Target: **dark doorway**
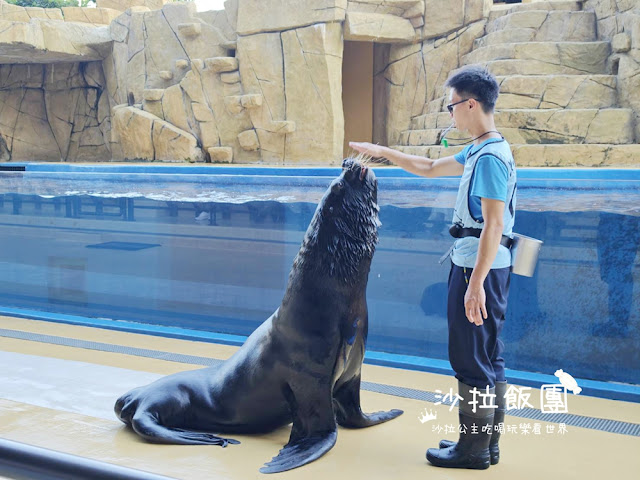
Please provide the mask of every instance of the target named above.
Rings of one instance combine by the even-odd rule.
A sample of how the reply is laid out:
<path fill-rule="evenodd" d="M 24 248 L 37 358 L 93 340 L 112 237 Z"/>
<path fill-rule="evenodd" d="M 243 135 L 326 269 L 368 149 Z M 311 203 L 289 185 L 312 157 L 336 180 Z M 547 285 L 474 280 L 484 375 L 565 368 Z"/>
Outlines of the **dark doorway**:
<path fill-rule="evenodd" d="M 350 152 L 348 141 L 372 141 L 373 125 L 373 61 L 374 43 L 356 42 L 344 41 L 342 94 L 344 117 L 344 146 L 343 151 L 345 158 Z"/>

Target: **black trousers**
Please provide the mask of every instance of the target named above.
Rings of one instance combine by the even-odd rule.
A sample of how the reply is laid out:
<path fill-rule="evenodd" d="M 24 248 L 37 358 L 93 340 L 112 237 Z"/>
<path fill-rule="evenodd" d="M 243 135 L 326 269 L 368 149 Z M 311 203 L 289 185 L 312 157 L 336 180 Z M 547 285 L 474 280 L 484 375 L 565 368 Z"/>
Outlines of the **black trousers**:
<path fill-rule="evenodd" d="M 505 347 L 499 337 L 504 323 L 510 283 L 510 267 L 490 270 L 484 283 L 486 298 L 486 308 L 488 317 L 481 326 L 476 326 L 467 319 L 464 306 L 464 298 L 473 269 L 460 267 L 452 264 L 448 282 L 448 305 L 447 310 L 449 338 L 449 359 L 457 379 L 466 384 L 484 390 L 487 386 L 494 387 L 496 381 L 506 381 L 502 353 Z"/>

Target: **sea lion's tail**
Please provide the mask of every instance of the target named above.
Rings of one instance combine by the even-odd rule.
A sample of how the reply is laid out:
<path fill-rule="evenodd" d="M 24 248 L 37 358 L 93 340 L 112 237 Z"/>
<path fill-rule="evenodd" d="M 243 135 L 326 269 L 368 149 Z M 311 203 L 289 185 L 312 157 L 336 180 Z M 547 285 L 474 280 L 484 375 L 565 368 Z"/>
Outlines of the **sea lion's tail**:
<path fill-rule="evenodd" d="M 146 440 L 156 443 L 194 445 L 218 445 L 225 447 L 229 444 L 239 444 L 240 442 L 236 440 L 223 438 L 207 432 L 192 431 L 176 428 L 169 428 L 159 424 L 155 416 L 143 409 L 139 409 L 133 417 L 131 425 L 135 432 Z"/>

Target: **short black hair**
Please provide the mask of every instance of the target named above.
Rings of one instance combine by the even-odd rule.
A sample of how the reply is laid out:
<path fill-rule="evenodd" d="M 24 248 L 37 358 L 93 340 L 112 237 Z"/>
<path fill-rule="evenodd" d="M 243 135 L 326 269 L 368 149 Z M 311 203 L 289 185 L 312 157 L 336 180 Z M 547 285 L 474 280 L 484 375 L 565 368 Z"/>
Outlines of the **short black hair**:
<path fill-rule="evenodd" d="M 471 65 L 460 70 L 448 79 L 445 86 L 454 89 L 458 95 L 473 98 L 480 102 L 485 113 L 489 113 L 493 111 L 499 94 L 499 85 L 494 75 L 489 72 L 485 67 Z"/>

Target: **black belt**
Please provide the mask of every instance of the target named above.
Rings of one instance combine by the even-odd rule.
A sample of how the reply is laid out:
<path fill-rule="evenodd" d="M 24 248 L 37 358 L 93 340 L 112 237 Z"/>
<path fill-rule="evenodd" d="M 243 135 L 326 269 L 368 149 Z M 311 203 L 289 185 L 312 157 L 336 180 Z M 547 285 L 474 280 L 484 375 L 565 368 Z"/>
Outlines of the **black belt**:
<path fill-rule="evenodd" d="M 456 228 L 456 235 L 451 235 L 455 238 L 473 237 L 480 238 L 481 232 L 482 234 L 482 229 L 472 228 Z M 501 239 L 500 244 L 507 248 L 511 248 L 513 242 L 512 238 L 505 235 L 502 235 Z"/>
<path fill-rule="evenodd" d="M 464 228 L 457 224 L 454 224 L 449 230 L 451 235 L 455 238 L 473 237 L 480 238 L 481 232 L 482 234 L 482 229 L 472 228 Z M 503 234 L 501 239 L 500 244 L 507 248 L 511 248 L 513 241 L 511 238 Z M 455 242 L 444 255 L 440 258 L 439 263 L 442 264 L 451 254 L 454 248 Z"/>

